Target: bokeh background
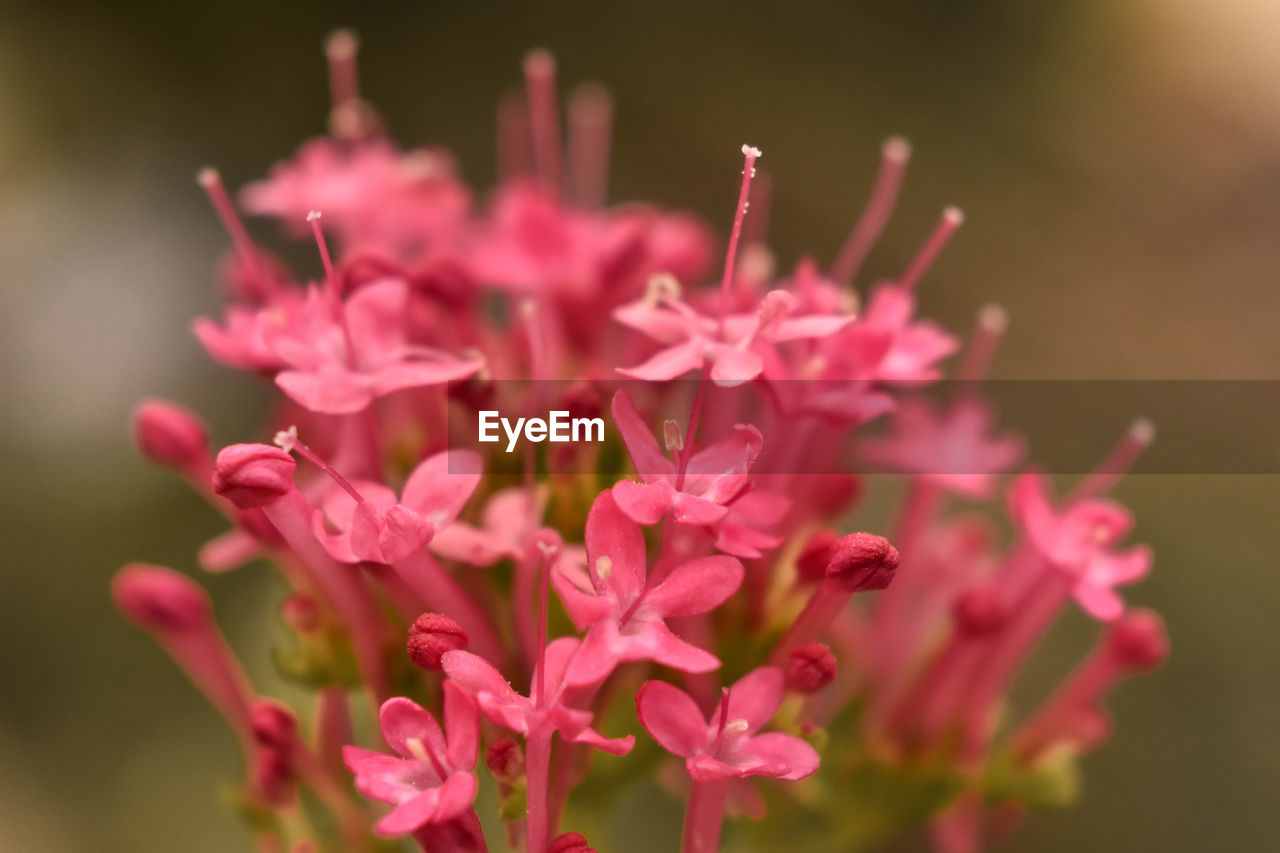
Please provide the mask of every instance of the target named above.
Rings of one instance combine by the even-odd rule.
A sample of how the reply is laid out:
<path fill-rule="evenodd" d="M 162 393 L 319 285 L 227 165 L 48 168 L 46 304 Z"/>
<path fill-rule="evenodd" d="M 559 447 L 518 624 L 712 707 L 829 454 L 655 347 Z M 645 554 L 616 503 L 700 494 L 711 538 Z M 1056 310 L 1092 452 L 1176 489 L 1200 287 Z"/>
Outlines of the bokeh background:
<path fill-rule="evenodd" d="M 1280 379 L 1280 6 L 1272 0 L 1146 0 L 829 3 L 332 3 L 231 0 L 201 5 L 143 0 L 71 3 L 6 0 L 0 8 L 0 836 L 2 851 L 227 851 L 247 848 L 247 837 L 218 806 L 215 783 L 239 772 L 233 739 L 164 657 L 109 609 L 107 580 L 121 563 L 137 558 L 195 571 L 194 548 L 221 525 L 179 482 L 137 460 L 127 439 L 128 410 L 141 395 L 168 395 L 207 413 L 222 444 L 250 435 L 265 400 L 250 383 L 208 363 L 187 331 L 190 318 L 217 307 L 213 270 L 224 236 L 192 180 L 197 167 L 213 163 L 238 187 L 323 128 L 328 94 L 319 44 L 331 28 L 351 25 L 363 35 L 362 85 L 401 141 L 452 147 L 471 181 L 486 187 L 494 174 L 493 113 L 497 96 L 518 82 L 520 57 L 533 45 L 556 51 L 564 81 L 598 79 L 619 102 L 613 198 L 650 198 L 728 222 L 740 143 L 760 145 L 776 186 L 771 235 L 784 264 L 805 250 L 829 260 L 865 196 L 883 136 L 905 133 L 917 152 L 898 214 L 871 267 L 898 270 L 945 202 L 963 206 L 969 221 L 924 287 L 925 311 L 960 329 L 990 299 L 1003 303 L 1015 321 L 993 372 L 1000 378 Z M 1175 656 L 1163 671 L 1123 688 L 1114 701 L 1120 736 L 1088 761 L 1085 798 L 1075 811 L 1036 818 L 1010 845 L 1017 850 L 1267 850 L 1277 843 L 1280 562 L 1280 477 L 1151 474 L 1127 479 L 1117 494 L 1139 513 L 1138 537 L 1155 545 L 1157 571 L 1130 599 L 1162 610 L 1170 624 Z M 237 648 L 264 648 L 275 629 L 267 615 L 279 592 L 262 570 L 205 579 Z M 1040 688 L 1078 649 L 1086 626 L 1070 619 L 1043 651 Z M 1101 454 L 1121 425 L 1103 423 L 1095 437 Z M 265 659 L 252 660 L 254 677 L 270 679 Z M 1232 411 L 1207 413 L 1230 427 Z"/>

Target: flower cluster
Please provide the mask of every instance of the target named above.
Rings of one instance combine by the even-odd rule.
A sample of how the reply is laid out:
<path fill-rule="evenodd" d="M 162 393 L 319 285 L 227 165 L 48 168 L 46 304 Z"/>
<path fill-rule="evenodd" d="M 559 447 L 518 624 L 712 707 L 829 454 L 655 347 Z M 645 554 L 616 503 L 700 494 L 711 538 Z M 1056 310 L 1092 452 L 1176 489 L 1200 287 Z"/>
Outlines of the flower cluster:
<path fill-rule="evenodd" d="M 266 440 L 212 449 L 202 421 L 173 402 L 147 401 L 135 411 L 134 432 L 145 456 L 182 474 L 231 525 L 199 552 L 202 568 L 220 573 L 264 557 L 289 587 L 280 609 L 290 642 L 274 654 L 281 674 L 315 691 L 315 709 L 304 714 L 258 694 L 215 625 L 207 596 L 183 573 L 134 563 L 117 574 L 112 593 L 122 614 L 155 637 L 227 719 L 243 745 L 248 773 L 238 799 L 263 850 L 375 849 L 377 836 L 410 836 L 427 851 L 482 851 L 501 842 L 536 853 L 590 850 L 584 834 L 560 830 L 585 779 L 598 799 L 620 784 L 627 762 L 687 801 L 683 850 L 715 851 L 728 812 L 761 820 L 759 835 L 821 833 L 823 849 L 854 849 L 927 824 L 939 851 L 974 851 L 1033 809 L 1065 799 L 1075 758 L 1107 737 L 1106 695 L 1124 676 L 1159 665 L 1168 649 L 1159 617 L 1127 606 L 1117 591 L 1150 571 L 1150 550 L 1125 544 L 1133 519 L 1104 495 L 1153 436 L 1142 421 L 1065 499 L 1054 498 L 1048 477 L 1022 465 L 1023 440 L 1000 431 L 978 388 L 1006 322 L 998 308 L 983 309 L 957 369 L 955 394 L 925 396 L 961 342 L 916 313 L 917 289 L 963 217 L 950 207 L 900 276 L 872 287 L 860 311 L 853 282 L 894 207 L 910 150 L 900 139 L 887 142 L 869 202 L 828 272 L 810 259 L 777 276 L 756 221 L 769 199 L 755 173 L 761 151 L 746 145 L 740 191 L 718 284 L 708 230 L 691 216 L 641 204 L 605 207 L 612 102 L 595 86 L 572 94 L 563 147 L 553 60 L 537 51 L 524 62 L 525 86 L 499 110 L 500 186 L 479 204 L 444 151 L 397 149 L 356 87 L 354 38 L 340 33 L 329 42 L 333 127 L 239 195 L 244 207 L 317 242 L 320 277 L 303 282 L 250 237 L 216 171 L 199 176 L 234 245 L 222 272 L 229 303 L 222 317 L 197 320 L 194 333 L 213 359 L 271 382 L 281 394 Z M 465 446 L 457 414 L 552 403 L 610 415 L 607 445 L 525 450 L 521 459 Z M 1026 659 L 1061 612 L 1074 603 L 1101 626 L 1097 649 L 1031 713 L 1013 714 L 1005 700 Z M 848 459 L 902 476 L 906 494 L 888 537 L 852 531 L 864 480 Z M 1004 505 L 1014 534 L 1002 539 L 973 507 Z M 372 701 L 379 731 L 362 731 L 352 704 Z M 496 789 L 500 809 L 476 811 L 478 790 Z"/>

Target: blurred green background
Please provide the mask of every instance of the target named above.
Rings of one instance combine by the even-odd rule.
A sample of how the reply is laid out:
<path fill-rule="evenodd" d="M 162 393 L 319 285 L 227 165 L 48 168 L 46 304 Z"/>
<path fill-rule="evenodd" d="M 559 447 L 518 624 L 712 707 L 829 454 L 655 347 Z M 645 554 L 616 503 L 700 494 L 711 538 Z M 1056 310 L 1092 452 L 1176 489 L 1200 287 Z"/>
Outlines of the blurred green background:
<path fill-rule="evenodd" d="M 187 331 L 189 319 L 218 305 L 212 274 L 224 237 L 191 178 L 211 162 L 237 187 L 323 128 L 328 96 L 319 44 L 339 24 L 362 34 L 362 86 L 402 142 L 447 144 L 475 184 L 492 180 L 494 106 L 532 45 L 556 51 L 564 81 L 600 80 L 619 102 L 613 198 L 651 198 L 728 222 L 741 142 L 761 146 L 776 188 L 771 234 L 784 264 L 807 250 L 828 261 L 866 195 L 882 137 L 906 134 L 917 152 L 898 213 L 871 271 L 897 271 L 946 202 L 963 206 L 969 220 L 924 289 L 924 310 L 960 330 L 991 299 L 1009 308 L 1014 324 L 993 372 L 1001 378 L 1280 378 L 1280 5 L 1271 0 L 1083 2 L 681 3 L 314 3 L 4 2 L 0 32 L 0 506 L 0 851 L 221 851 L 247 849 L 247 836 L 218 807 L 214 786 L 239 772 L 234 741 L 165 657 L 109 609 L 107 579 L 122 562 L 137 558 L 194 571 L 194 549 L 221 525 L 178 481 L 136 459 L 127 439 L 128 410 L 141 395 L 169 395 L 206 413 L 221 444 L 250 436 L 265 399 L 252 383 L 208 363 Z M 1280 737 L 1277 733 L 1280 477 L 1147 476 L 1128 479 L 1117 494 L 1139 513 L 1138 537 L 1155 545 L 1157 572 L 1129 598 L 1164 612 L 1173 636 L 1173 662 L 1117 695 L 1118 739 L 1088 760 L 1085 799 L 1076 811 L 1037 817 L 1011 843 L 1018 850 L 1266 850 L 1279 839 Z M 261 650 L 271 638 L 276 587 L 261 570 L 205 579 L 236 647 Z M 1071 619 L 1044 652 L 1030 688 L 1050 682 L 1088 634 Z M 1122 426 L 1104 423 L 1096 439 L 1100 455 Z M 264 656 L 250 660 L 255 677 L 268 677 Z"/>

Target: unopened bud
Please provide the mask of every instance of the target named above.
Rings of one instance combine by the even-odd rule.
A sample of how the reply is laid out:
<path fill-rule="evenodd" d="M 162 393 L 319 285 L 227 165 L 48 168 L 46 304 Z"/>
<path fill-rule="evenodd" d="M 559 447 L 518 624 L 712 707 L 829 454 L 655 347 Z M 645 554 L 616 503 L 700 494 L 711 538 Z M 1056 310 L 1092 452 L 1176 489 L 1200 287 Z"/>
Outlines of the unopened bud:
<path fill-rule="evenodd" d="M 178 572 L 164 567 L 134 562 L 122 568 L 115 576 L 112 583 L 112 595 L 116 606 L 128 620 L 148 631 L 173 632 L 189 631 L 209 624 L 211 620 L 211 609 L 208 595 L 196 583 Z"/>
<path fill-rule="evenodd" d="M 520 745 L 513 740 L 504 738 L 493 741 L 487 750 L 485 759 L 487 767 L 498 782 L 505 784 L 513 784 L 525 774 L 524 755 Z"/>
<path fill-rule="evenodd" d="M 596 853 L 595 849 L 590 847 L 585 836 L 576 832 L 567 832 L 554 839 L 548 849 L 548 853 Z"/>
<path fill-rule="evenodd" d="M 847 591 L 852 592 L 884 589 L 891 582 L 899 564 L 899 553 L 885 538 L 868 533 L 858 532 L 841 537 L 832 544 L 825 577 Z"/>
<path fill-rule="evenodd" d="M 251 705 L 249 719 L 250 729 L 255 740 L 260 746 L 280 751 L 288 755 L 296 745 L 299 727 L 297 717 L 291 709 L 274 699 L 259 698 Z"/>
<path fill-rule="evenodd" d="M 1136 610 L 1123 616 L 1109 627 L 1107 641 L 1107 647 L 1118 663 L 1131 670 L 1146 670 L 1153 669 L 1163 663 L 1169 653 L 1169 641 L 1163 621 L 1156 613 L 1148 610 Z"/>
<path fill-rule="evenodd" d="M 208 434 L 204 423 L 191 411 L 168 401 L 154 399 L 142 402 L 133 412 L 133 431 L 135 440 L 142 454 L 148 459 L 158 464 L 177 469 L 189 469 L 203 462 L 208 457 Z"/>
<path fill-rule="evenodd" d="M 790 652 L 786 668 L 786 688 L 799 693 L 808 694 L 816 692 L 834 681 L 837 673 L 837 663 L 834 655 L 826 644 L 819 642 L 810 642 L 797 647 Z"/>
<path fill-rule="evenodd" d="M 242 509 L 266 506 L 288 493 L 293 485 L 293 475 L 296 464 L 292 456 L 278 447 L 262 444 L 236 444 L 225 448 L 218 454 L 213 481 L 213 490 Z"/>
<path fill-rule="evenodd" d="M 1003 627 L 1007 617 L 1007 608 L 1002 598 L 995 590 L 987 588 L 976 588 L 963 593 L 956 601 L 952 608 L 957 630 L 968 636 L 975 637 L 989 636 Z"/>
<path fill-rule="evenodd" d="M 438 671 L 442 669 L 441 658 L 446 652 L 463 649 L 468 645 L 468 635 L 458 623 L 446 616 L 436 613 L 424 613 L 415 620 L 408 633 L 407 648 L 409 656 L 415 665 L 430 671 Z"/>
<path fill-rule="evenodd" d="M 833 531 L 823 529 L 818 531 L 812 535 L 802 549 L 796 560 L 797 573 L 802 580 L 815 582 L 820 581 L 826 576 L 826 570 L 831 558 L 831 549 L 838 537 Z"/>

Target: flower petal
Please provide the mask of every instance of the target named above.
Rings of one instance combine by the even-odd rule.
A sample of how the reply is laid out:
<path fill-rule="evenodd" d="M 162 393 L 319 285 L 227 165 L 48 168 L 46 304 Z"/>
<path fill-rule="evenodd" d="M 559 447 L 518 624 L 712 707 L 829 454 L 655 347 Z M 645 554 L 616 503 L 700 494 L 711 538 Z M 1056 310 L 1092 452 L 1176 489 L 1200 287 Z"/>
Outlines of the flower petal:
<path fill-rule="evenodd" d="M 612 494 L 619 508 L 636 523 L 648 526 L 660 522 L 678 494 L 668 482 L 638 483 L 629 479 L 622 479 L 612 487 Z"/>
<path fill-rule="evenodd" d="M 611 400 L 611 411 L 613 422 L 626 447 L 636 471 L 646 483 L 660 475 L 675 475 L 675 463 L 661 451 L 652 431 L 641 416 L 625 389 L 619 389 Z"/>
<path fill-rule="evenodd" d="M 644 588 L 646 575 L 646 550 L 641 528 L 621 511 L 610 492 L 602 492 L 596 499 L 589 512 L 585 527 L 585 540 L 589 570 L 593 585 L 599 593 L 608 590 L 626 607 L 636 599 Z"/>
<path fill-rule="evenodd" d="M 768 723 L 780 707 L 784 693 L 785 677 L 781 668 L 766 666 L 752 671 L 743 677 L 730 688 L 729 696 L 728 715 L 730 719 L 743 719 L 748 723 L 747 733 L 752 734 Z"/>
<path fill-rule="evenodd" d="M 382 734 L 388 745 L 398 753 L 407 758 L 417 757 L 406 743 L 413 738 L 426 743 L 441 756 L 445 750 L 445 739 L 438 723 L 431 714 L 413 701 L 403 697 L 394 697 L 383 704 L 378 715 Z"/>
<path fill-rule="evenodd" d="M 401 502 L 426 518 L 439 529 L 455 520 L 481 480 L 483 464 L 479 455 L 471 451 L 461 450 L 450 450 L 432 455 L 417 465 L 406 481 Z"/>
<path fill-rule="evenodd" d="M 446 681 L 443 686 L 444 698 L 444 723 L 447 736 L 446 759 L 452 769 L 469 769 L 475 766 L 478 757 L 479 737 L 479 724 L 478 709 L 473 698 L 457 684 L 452 681 Z"/>
<path fill-rule="evenodd" d="M 817 771 L 820 761 L 819 755 L 811 745 L 799 737 L 776 732 L 762 734 L 751 738 L 742 748 L 745 753 L 751 756 L 763 766 L 771 768 L 772 772 L 764 774 L 790 780 L 798 780 L 812 775 Z"/>
<path fill-rule="evenodd" d="M 682 690 L 662 681 L 651 680 L 644 683 L 636 694 L 637 715 L 641 724 L 660 746 L 677 756 L 690 757 L 706 746 L 708 738 L 708 726 L 696 701 Z"/>
<path fill-rule="evenodd" d="M 645 606 L 665 616 L 689 616 L 708 612 L 730 598 L 740 587 L 743 581 L 744 569 L 740 561 L 729 556 L 712 556 L 689 561 L 677 567 L 656 587 L 645 595 Z"/>

